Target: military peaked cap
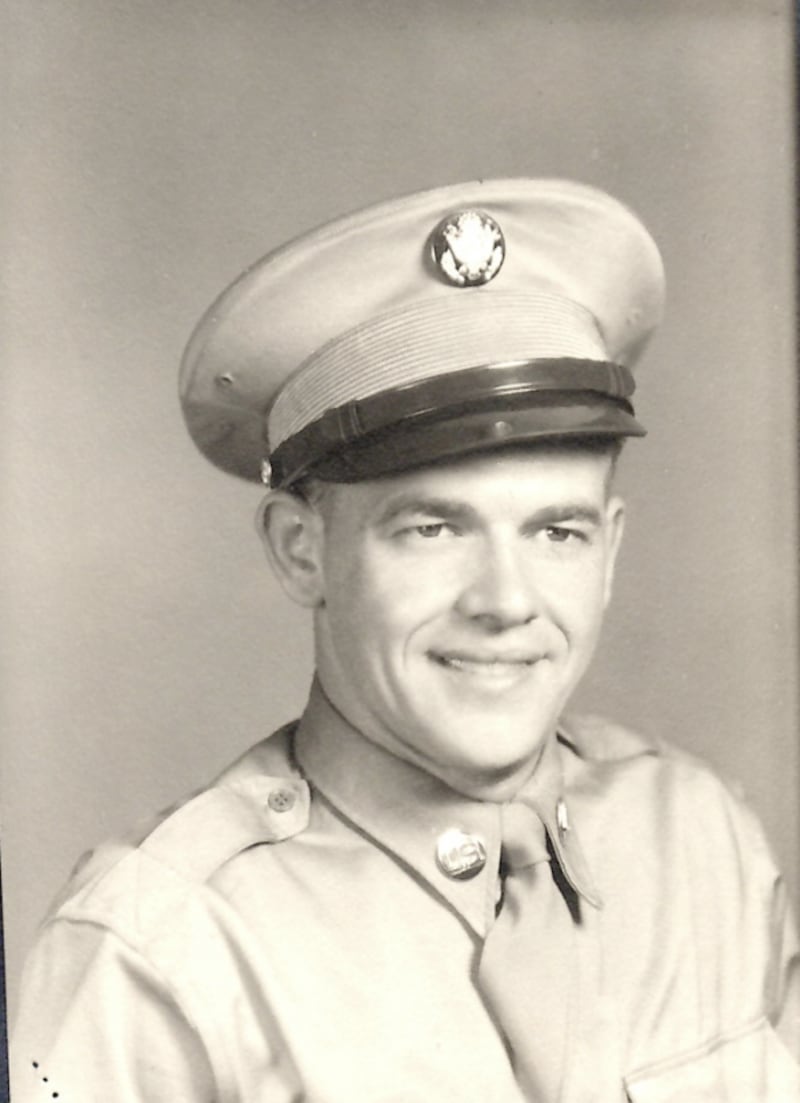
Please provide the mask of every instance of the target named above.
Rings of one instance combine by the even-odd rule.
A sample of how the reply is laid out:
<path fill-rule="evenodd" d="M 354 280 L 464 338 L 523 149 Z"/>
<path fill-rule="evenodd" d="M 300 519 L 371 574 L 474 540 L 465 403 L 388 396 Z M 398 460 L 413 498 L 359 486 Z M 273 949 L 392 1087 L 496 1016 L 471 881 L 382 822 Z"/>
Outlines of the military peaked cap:
<path fill-rule="evenodd" d="M 304 234 L 255 263 L 219 297 L 196 327 L 183 359 L 179 391 L 188 428 L 199 449 L 222 470 L 285 487 L 310 474 L 343 482 L 369 478 L 486 449 L 542 439 L 643 435 L 631 404 L 634 382 L 630 370 L 661 316 L 665 294 L 659 251 L 644 226 L 626 206 L 595 188 L 560 180 L 513 179 L 449 185 L 373 206 Z"/>

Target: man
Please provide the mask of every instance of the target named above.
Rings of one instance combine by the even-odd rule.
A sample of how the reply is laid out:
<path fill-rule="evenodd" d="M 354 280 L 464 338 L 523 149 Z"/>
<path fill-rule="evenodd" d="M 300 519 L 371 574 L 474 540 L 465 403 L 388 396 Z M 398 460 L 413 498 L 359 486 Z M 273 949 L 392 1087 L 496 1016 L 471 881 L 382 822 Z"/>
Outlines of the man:
<path fill-rule="evenodd" d="M 482 1103 L 703 1100 L 780 1101 L 800 1098 L 800 1073 L 789 1051 L 797 1032 L 797 958 L 782 888 L 757 824 L 708 769 L 669 747 L 600 721 L 566 721 L 561 716 L 594 651 L 610 592 L 624 517 L 612 480 L 621 440 L 644 433 L 633 414 L 631 366 L 660 317 L 663 294 L 661 259 L 646 230 L 628 210 L 599 191 L 565 182 L 517 180 L 451 186 L 371 208 L 300 238 L 253 267 L 213 305 L 190 341 L 180 382 L 187 425 L 202 451 L 224 470 L 270 484 L 260 521 L 270 562 L 287 593 L 314 615 L 316 676 L 304 717 L 254 748 L 207 789 L 125 842 L 101 848 L 79 869 L 50 914 L 29 962 L 16 1044 L 15 1099 L 413 1103 L 429 1099 Z"/>

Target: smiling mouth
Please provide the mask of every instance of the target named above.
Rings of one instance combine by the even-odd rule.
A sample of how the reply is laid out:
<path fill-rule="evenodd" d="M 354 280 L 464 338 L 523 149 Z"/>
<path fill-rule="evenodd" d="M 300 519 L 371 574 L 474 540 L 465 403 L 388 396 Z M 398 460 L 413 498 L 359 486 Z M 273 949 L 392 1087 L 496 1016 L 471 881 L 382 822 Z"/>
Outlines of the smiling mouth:
<path fill-rule="evenodd" d="M 478 656 L 460 653 L 446 653 L 430 652 L 429 657 L 439 665 L 447 669 L 489 677 L 501 678 L 513 674 L 519 674 L 532 667 L 540 660 L 540 656 Z"/>

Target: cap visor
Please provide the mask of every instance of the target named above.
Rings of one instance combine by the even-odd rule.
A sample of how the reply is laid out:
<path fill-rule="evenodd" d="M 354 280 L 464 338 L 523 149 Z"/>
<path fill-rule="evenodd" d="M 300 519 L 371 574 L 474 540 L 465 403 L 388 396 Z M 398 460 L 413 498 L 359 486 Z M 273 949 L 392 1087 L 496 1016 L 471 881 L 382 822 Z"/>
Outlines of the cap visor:
<path fill-rule="evenodd" d="M 555 439 L 613 438 L 645 435 L 646 431 L 629 412 L 611 400 L 594 400 L 590 403 L 565 402 L 562 394 L 555 403 L 542 403 L 523 409 L 499 409 L 459 414 L 432 422 L 409 421 L 372 434 L 326 455 L 305 472 L 329 481 L 354 482 L 406 471 L 422 466 L 450 461 L 466 455 Z M 283 484 L 293 481 L 291 474 Z"/>

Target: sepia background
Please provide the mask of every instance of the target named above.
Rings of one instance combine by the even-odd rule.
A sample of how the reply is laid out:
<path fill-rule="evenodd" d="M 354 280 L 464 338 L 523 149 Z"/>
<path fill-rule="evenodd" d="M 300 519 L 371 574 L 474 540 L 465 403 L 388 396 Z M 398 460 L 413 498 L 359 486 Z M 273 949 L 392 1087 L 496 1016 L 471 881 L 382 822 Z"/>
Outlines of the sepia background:
<path fill-rule="evenodd" d="M 639 372 L 638 412 L 651 434 L 628 447 L 621 468 L 630 521 L 605 640 L 578 704 L 693 748 L 743 786 L 760 815 L 796 893 L 798 824 L 795 379 L 794 356 L 791 4 L 753 0 L 169 0 L 11 0 L 5 7 L 6 150 L 2 204 L 3 330 L 0 585 L 3 868 L 9 989 L 13 1009 L 22 959 L 42 913 L 81 851 L 210 778 L 229 759 L 302 709 L 311 671 L 309 625 L 272 582 L 253 529 L 259 489 L 220 474 L 198 456 L 183 429 L 176 394 L 177 363 L 194 321 L 225 283 L 268 248 L 340 212 L 406 191 L 467 178 L 523 174 L 573 177 L 606 188 L 636 208 L 661 245 L 668 275 L 669 313 Z"/>

